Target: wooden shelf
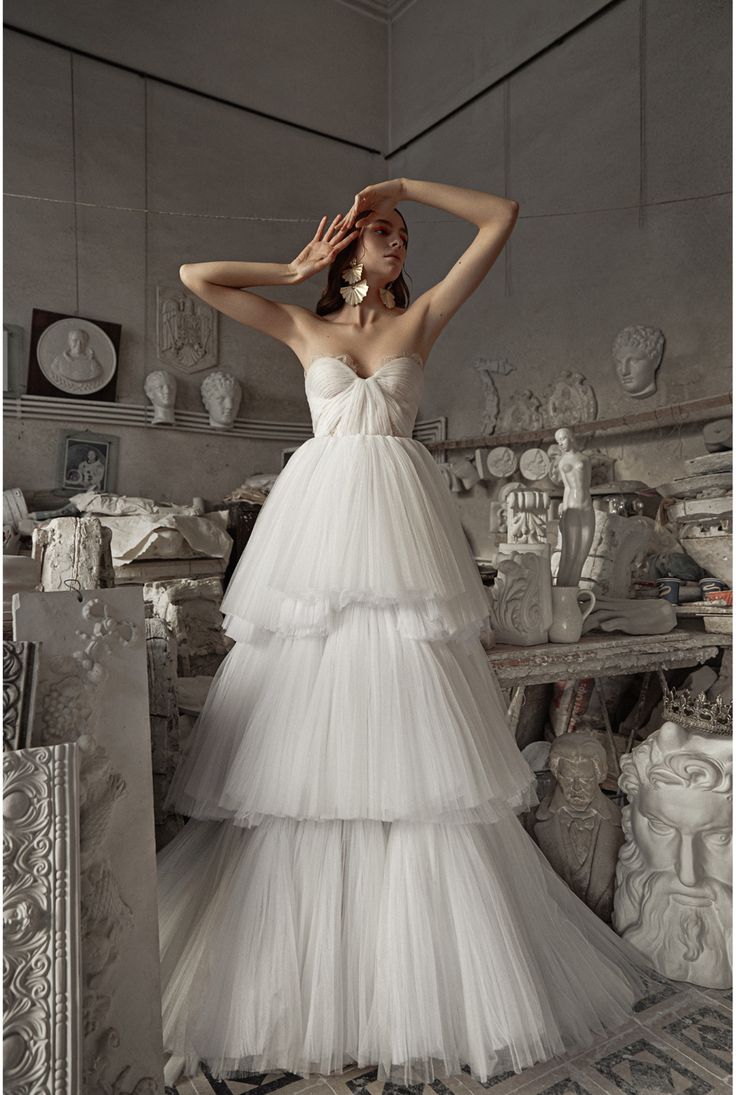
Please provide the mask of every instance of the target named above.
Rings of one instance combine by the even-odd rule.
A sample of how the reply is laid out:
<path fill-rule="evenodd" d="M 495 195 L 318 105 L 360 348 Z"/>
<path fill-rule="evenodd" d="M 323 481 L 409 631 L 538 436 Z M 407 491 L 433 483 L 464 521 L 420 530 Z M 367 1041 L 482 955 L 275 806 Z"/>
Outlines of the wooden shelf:
<path fill-rule="evenodd" d="M 499 645 L 487 652 L 487 657 L 501 685 L 506 688 L 590 677 L 611 677 L 701 664 L 718 654 L 719 649 L 732 646 L 732 634 L 707 633 L 699 627 L 679 626 L 666 635 L 635 636 L 618 633 L 590 633 L 574 644 L 549 643 L 530 647 Z"/>
<path fill-rule="evenodd" d="M 570 426 L 576 437 L 590 437 L 602 434 L 611 435 L 634 434 L 667 427 L 711 421 L 731 416 L 732 392 L 614 418 L 594 420 Z M 563 423 L 558 426 L 537 430 L 431 442 L 427 444 L 428 449 L 443 450 L 479 448 L 489 448 L 504 445 L 527 445 L 537 442 L 552 442 L 557 429 L 565 427 Z"/>

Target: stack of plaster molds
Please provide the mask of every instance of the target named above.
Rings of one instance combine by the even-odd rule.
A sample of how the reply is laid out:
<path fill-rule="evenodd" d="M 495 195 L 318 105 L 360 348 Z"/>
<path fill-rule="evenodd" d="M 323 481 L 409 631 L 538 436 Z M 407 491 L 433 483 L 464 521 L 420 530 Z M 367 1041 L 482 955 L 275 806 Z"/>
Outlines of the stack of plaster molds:
<path fill-rule="evenodd" d="M 711 576 L 732 584 L 732 451 L 708 453 L 685 461 L 688 474 L 658 488 L 660 494 L 676 500 L 668 509 L 668 517 L 684 550 Z"/>

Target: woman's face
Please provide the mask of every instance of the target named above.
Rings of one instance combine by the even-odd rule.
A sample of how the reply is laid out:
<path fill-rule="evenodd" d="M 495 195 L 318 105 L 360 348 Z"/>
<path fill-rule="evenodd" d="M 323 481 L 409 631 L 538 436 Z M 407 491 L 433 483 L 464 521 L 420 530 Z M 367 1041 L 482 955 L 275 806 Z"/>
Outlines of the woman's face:
<path fill-rule="evenodd" d="M 379 278 L 383 285 L 395 281 L 401 273 L 404 265 L 408 240 L 407 232 L 402 218 L 394 209 L 387 207 L 379 207 L 372 211 L 362 227 L 359 246 L 356 251 L 358 261 L 363 262 L 365 274 L 373 275 Z"/>

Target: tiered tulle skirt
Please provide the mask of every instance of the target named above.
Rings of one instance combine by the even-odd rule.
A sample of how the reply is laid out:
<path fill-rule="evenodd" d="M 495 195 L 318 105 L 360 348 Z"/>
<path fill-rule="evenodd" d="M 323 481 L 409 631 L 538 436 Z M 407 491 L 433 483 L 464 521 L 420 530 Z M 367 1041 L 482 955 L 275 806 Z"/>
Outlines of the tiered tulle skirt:
<path fill-rule="evenodd" d="M 169 793 L 168 803 L 193 818 L 158 856 L 165 1049 L 186 1059 L 189 1072 L 203 1059 L 216 1076 L 281 1069 L 304 1075 L 377 1064 L 379 1081 L 427 1082 L 468 1069 L 479 1080 L 576 1048 L 626 1021 L 643 987 L 636 954 L 575 897 L 553 871 L 514 815 L 537 802 L 533 776 L 508 729 L 504 702 L 478 637 L 488 615 L 485 592 L 446 485 L 425 448 L 407 437 L 315 437 L 295 452 L 270 493 L 224 598 L 225 627 L 237 641 L 219 669 Z"/>

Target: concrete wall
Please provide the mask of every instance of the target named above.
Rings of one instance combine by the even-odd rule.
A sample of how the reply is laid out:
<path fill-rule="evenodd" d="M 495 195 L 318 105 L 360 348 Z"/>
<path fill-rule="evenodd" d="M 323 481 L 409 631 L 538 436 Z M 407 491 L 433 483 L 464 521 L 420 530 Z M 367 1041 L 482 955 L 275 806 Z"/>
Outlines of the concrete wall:
<path fill-rule="evenodd" d="M 156 285 L 179 285 L 179 264 L 216 258 L 289 261 L 313 234 L 321 215 L 347 209 L 356 189 L 385 175 L 385 163 L 377 154 L 162 83 L 9 30 L 5 42 L 5 206 L 5 320 L 29 332 L 33 307 L 121 323 L 117 400 L 144 404 L 144 374 L 159 366 L 156 355 Z M 121 436 L 118 490 L 184 501 L 196 494 L 215 499 L 255 470 L 277 470 L 280 444 L 157 429 L 123 430 L 91 424 L 88 428 Z M 240 417 L 309 422 L 301 366 L 288 347 L 219 315 L 220 366 L 239 377 L 244 393 Z M 39 492 L 55 486 L 57 424 L 31 421 L 6 428 L 5 485 Z M 263 293 L 314 308 L 324 278 L 287 290 L 270 288 Z M 203 411 L 199 393 L 202 373 L 179 378 L 177 404 L 183 409 Z M 272 83 L 289 84 L 292 99 L 299 100 L 292 74 L 273 68 Z M 373 23 L 354 13 L 354 31 Z M 78 5 L 80 13 L 90 17 L 94 7 Z M 284 34 L 295 50 L 293 27 Z"/>
<path fill-rule="evenodd" d="M 387 83 L 386 25 L 369 8 L 327 0 L 169 0 L 75 0 L 61 4 L 51 0 L 5 0 L 4 24 L 105 60 L 258 111 L 381 151 L 384 147 Z"/>
<path fill-rule="evenodd" d="M 301 245 L 322 213 L 344 208 L 355 189 L 377 178 L 403 174 L 506 194 L 520 201 L 521 215 L 509 245 L 486 280 L 443 333 L 430 358 L 421 416 L 448 415 L 450 437 L 477 434 L 480 383 L 472 365 L 477 358 L 509 357 L 515 372 L 496 380 L 502 400 L 530 385 L 539 393 L 565 367 L 584 372 L 597 391 L 601 418 L 730 389 L 730 73 L 730 9 L 725 0 L 628 0 L 541 5 L 531 38 L 515 20 L 526 4 L 462 2 L 463 18 L 449 18 L 439 0 L 414 0 L 387 26 L 336 0 L 308 4 L 319 39 L 314 64 L 304 64 L 306 36 L 295 0 L 279 0 L 280 22 L 265 5 L 126 4 L 126 22 L 112 0 L 75 5 L 74 18 L 45 0 L 26 6 L 10 0 L 5 21 L 115 60 L 317 129 L 322 119 L 336 138 L 366 139 L 363 149 L 83 56 L 13 31 L 6 32 L 5 182 L 6 198 L 6 320 L 29 329 L 32 306 L 73 313 L 78 269 L 80 314 L 122 322 L 118 398 L 143 403 L 142 379 L 155 366 L 155 285 L 176 282 L 179 263 L 215 257 L 288 260 Z M 120 489 L 184 500 L 196 493 L 214 497 L 256 470 L 272 469 L 281 444 L 163 431 L 114 430 L 121 436 Z M 287 348 L 220 316 L 221 363 L 244 383 L 244 416 L 308 422 L 301 370 Z M 431 208 L 406 204 L 412 239 L 408 259 L 415 295 L 444 275 L 474 234 L 471 226 Z M 657 396 L 641 403 L 622 396 L 611 369 L 610 342 L 619 328 L 632 322 L 660 325 L 668 340 Z M 702 451 L 697 428 L 614 442 L 619 476 L 661 483 L 681 471 L 681 458 Z M 56 425 L 32 422 L 6 428 L 6 485 L 41 490 L 53 486 Z M 391 119 L 407 146 L 386 160 L 369 149 L 388 120 L 383 84 L 366 77 L 381 70 L 381 48 L 391 59 Z M 478 552 L 488 550 L 486 486 L 456 500 Z M 280 295 L 312 308 L 320 287 L 308 282 Z M 182 407 L 201 410 L 196 379 L 180 384 Z M 244 27 L 236 50 L 222 36 Z M 210 491 L 191 468 L 206 468 Z M 195 26 L 200 48 L 190 49 Z"/>
<path fill-rule="evenodd" d="M 585 374 L 598 395 L 599 417 L 610 417 L 731 390 L 730 8 L 724 0 L 646 0 L 643 37 L 639 0 L 621 0 L 389 159 L 389 174 L 437 180 L 504 194 L 520 202 L 520 216 L 509 244 L 483 284 L 443 332 L 428 363 L 426 414 L 447 413 L 451 438 L 480 433 L 481 383 L 471 365 L 479 358 L 509 358 L 515 371 L 496 380 L 502 406 L 515 390 L 531 387 L 538 395 L 561 370 L 572 368 Z M 412 236 L 407 263 L 417 294 L 444 275 L 473 236 L 473 228 L 435 210 L 408 203 L 405 210 Z M 657 485 L 683 473 L 682 458 L 703 452 L 699 428 L 618 439 L 600 447 L 618 459 L 617 476 Z M 637 322 L 662 327 L 667 340 L 656 396 L 635 402 L 620 391 L 613 370 L 609 346 L 618 329 Z M 487 517 L 489 489 L 482 484 L 457 499 L 463 520 L 479 553 L 488 550 Z M 403 68 L 417 72 L 426 55 L 412 56 L 409 37 L 402 46 Z M 398 21 L 421 15 L 421 0 Z M 461 69 L 465 55 L 453 59 Z M 640 116 L 640 79 L 644 105 Z"/>
<path fill-rule="evenodd" d="M 493 85 L 616 0 L 557 0 L 553 3 L 536 0 L 464 0 L 460 3 L 448 3 L 444 0 L 417 0 L 399 11 L 389 26 L 389 71 L 390 79 L 387 151 L 392 152 Z"/>

